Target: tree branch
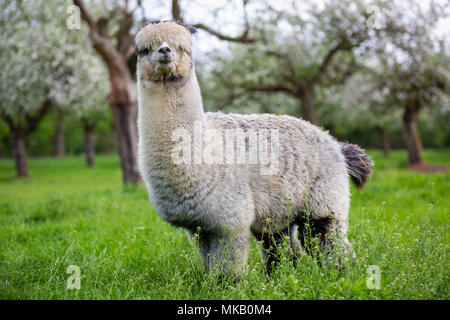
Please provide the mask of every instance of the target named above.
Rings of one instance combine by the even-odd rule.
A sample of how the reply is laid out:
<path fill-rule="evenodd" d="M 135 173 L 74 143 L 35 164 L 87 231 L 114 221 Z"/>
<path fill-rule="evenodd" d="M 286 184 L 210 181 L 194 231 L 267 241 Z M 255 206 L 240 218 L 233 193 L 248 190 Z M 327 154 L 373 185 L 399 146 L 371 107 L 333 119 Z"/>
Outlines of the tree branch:
<path fill-rule="evenodd" d="M 35 115 L 32 116 L 28 115 L 26 117 L 26 121 L 25 136 L 29 135 L 30 134 L 36 129 L 43 117 L 47 114 L 50 109 L 52 105 L 51 101 L 50 100 L 46 100 L 42 105 Z"/>
<path fill-rule="evenodd" d="M 251 43 L 255 41 L 256 40 L 250 37 L 249 36 L 249 28 L 246 27 L 244 31 L 240 36 L 234 37 L 226 35 L 223 34 L 207 26 L 202 23 L 198 23 L 193 25 L 196 28 L 201 29 L 222 40 L 233 42 L 247 43 Z"/>
<path fill-rule="evenodd" d="M 326 70 L 331 63 L 334 57 L 339 51 L 344 50 L 348 50 L 352 48 L 353 47 L 351 43 L 346 39 L 340 39 L 336 45 L 332 46 L 324 57 L 320 66 L 317 72 L 314 76 L 313 78 L 313 82 L 316 82 L 318 79 Z"/>
<path fill-rule="evenodd" d="M 248 43 L 254 42 L 255 40 L 249 36 L 250 27 L 249 26 L 247 16 L 245 9 L 248 1 L 247 0 L 243 0 L 245 21 L 245 29 L 241 35 L 236 37 L 225 35 L 221 33 L 202 23 L 192 24 L 196 28 L 201 29 L 218 38 L 222 40 L 233 42 Z M 173 19 L 182 22 L 184 22 L 182 15 L 181 8 L 178 0 L 172 0 L 172 15 Z"/>
<path fill-rule="evenodd" d="M 10 128 L 10 129 L 14 129 L 16 128 L 16 124 L 15 126 L 14 121 L 11 116 L 5 113 L 0 113 L 0 116 L 3 118 Z"/>
<path fill-rule="evenodd" d="M 288 79 L 297 87 L 301 87 L 302 85 L 299 80 L 299 78 L 296 69 L 295 63 L 291 55 L 287 53 L 283 53 L 275 51 L 270 50 L 265 53 L 270 56 L 274 56 L 282 59 L 285 60 L 285 61 L 290 72 L 290 76 Z"/>
<path fill-rule="evenodd" d="M 283 84 L 266 84 L 252 85 L 244 82 L 242 83 L 233 83 L 229 81 L 226 77 L 221 74 L 214 72 L 216 76 L 220 81 L 228 90 L 232 90 L 234 88 L 240 88 L 246 91 L 251 92 L 265 92 L 269 93 L 278 92 L 282 92 L 290 94 L 294 96 L 298 96 L 299 92 L 293 88 Z"/>
<path fill-rule="evenodd" d="M 117 43 L 117 48 L 123 55 L 127 55 L 129 48 L 134 46 L 131 45 L 135 37 L 135 35 L 129 33 L 133 25 L 133 16 L 130 12 L 123 10 L 122 15 L 119 21 L 119 29 L 116 35 Z"/>
<path fill-rule="evenodd" d="M 254 86 L 250 85 L 243 84 L 239 85 L 249 91 L 266 92 L 283 92 L 288 93 L 295 96 L 297 95 L 297 92 L 291 88 L 287 86 L 281 84 L 277 85 L 258 85 Z"/>
<path fill-rule="evenodd" d="M 87 10 L 82 0 L 73 0 L 74 4 L 80 8 L 81 15 L 83 19 L 84 20 L 88 23 L 90 30 L 97 30 L 97 26 L 96 23 L 91 16 Z"/>
<path fill-rule="evenodd" d="M 93 19 L 87 10 L 84 4 L 83 0 L 73 0 L 74 4 L 78 6 L 80 9 L 82 17 L 88 24 L 90 31 L 90 37 L 92 41 L 94 49 L 101 55 L 109 70 L 110 76 L 119 77 L 125 77 L 129 78 L 129 71 L 125 61 L 124 57 L 126 53 L 122 56 L 121 52 L 116 48 L 110 38 L 105 34 L 101 34 L 99 31 L 98 25 Z"/>
<path fill-rule="evenodd" d="M 240 84 L 235 84 L 236 87 L 242 88 L 247 91 L 252 92 L 265 92 L 269 93 L 278 92 L 282 92 L 290 94 L 294 96 L 298 96 L 298 92 L 294 89 L 288 86 L 281 84 L 267 84 L 255 85 L 251 85 L 247 83 L 238 83 Z"/>
<path fill-rule="evenodd" d="M 183 22 L 183 18 L 182 18 L 180 5 L 178 0 L 172 0 L 172 15 L 173 19 L 178 21 Z"/>
<path fill-rule="evenodd" d="M 356 62 L 354 58 L 352 58 L 341 72 L 335 77 L 334 78 L 330 77 L 329 78 L 327 82 L 328 83 L 332 85 L 342 85 L 354 74 L 357 69 L 359 65 Z"/>

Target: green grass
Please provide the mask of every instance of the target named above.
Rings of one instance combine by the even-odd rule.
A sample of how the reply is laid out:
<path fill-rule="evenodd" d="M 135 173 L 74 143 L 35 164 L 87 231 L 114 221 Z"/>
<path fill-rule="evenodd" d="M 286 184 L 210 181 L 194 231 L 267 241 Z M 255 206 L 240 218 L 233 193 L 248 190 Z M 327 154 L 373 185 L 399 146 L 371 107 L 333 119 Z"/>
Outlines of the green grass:
<path fill-rule="evenodd" d="M 406 153 L 398 151 L 386 159 L 378 152 L 370 152 L 376 163 L 375 172 L 364 191 L 358 192 L 353 188 L 349 236 L 358 258 L 356 263 L 348 266 L 340 273 L 332 267 L 321 267 L 309 256 L 302 257 L 295 269 L 285 258 L 276 272 L 269 277 L 265 277 L 256 242 L 252 242 L 249 261 L 250 269 L 248 275 L 239 282 L 219 281 L 204 270 L 197 252 L 188 241 L 184 231 L 173 228 L 159 218 L 149 203 L 144 187 L 123 188 L 117 157 L 98 156 L 96 169 L 86 169 L 82 158 L 72 157 L 61 159 L 30 159 L 31 178 L 24 180 L 15 180 L 12 161 L 0 160 L 0 298 L 5 299 L 449 299 L 449 197 L 450 173 L 426 174 L 409 172 L 403 169 L 406 164 Z M 70 290 L 65 287 L 69 275 L 66 271 L 69 265 L 78 265 L 81 271 L 81 290 Z M 377 265 L 381 271 L 381 290 L 368 289 L 366 285 L 368 265 Z M 450 164 L 450 150 L 424 152 L 428 162 Z"/>

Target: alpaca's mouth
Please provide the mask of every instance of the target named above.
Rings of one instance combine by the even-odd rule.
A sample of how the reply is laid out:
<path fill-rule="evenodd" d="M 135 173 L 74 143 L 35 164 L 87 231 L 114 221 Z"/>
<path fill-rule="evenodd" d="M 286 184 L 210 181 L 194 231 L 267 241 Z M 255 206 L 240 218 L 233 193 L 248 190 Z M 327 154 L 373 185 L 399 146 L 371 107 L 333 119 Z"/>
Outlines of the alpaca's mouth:
<path fill-rule="evenodd" d="M 165 56 L 163 57 L 159 59 L 158 58 L 158 63 L 165 66 L 171 63 L 172 61 L 171 57 L 169 56 Z"/>

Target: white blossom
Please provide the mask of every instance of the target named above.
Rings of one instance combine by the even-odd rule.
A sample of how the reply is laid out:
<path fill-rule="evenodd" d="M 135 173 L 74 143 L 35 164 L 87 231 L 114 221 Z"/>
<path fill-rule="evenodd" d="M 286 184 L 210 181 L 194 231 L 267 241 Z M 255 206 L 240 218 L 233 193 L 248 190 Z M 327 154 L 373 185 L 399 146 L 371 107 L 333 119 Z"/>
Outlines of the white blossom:
<path fill-rule="evenodd" d="M 74 110 L 80 115 L 103 106 L 107 96 L 109 85 L 106 71 L 102 62 L 92 49 L 87 37 L 85 30 L 69 30 L 66 25 L 65 7 L 68 3 L 54 0 L 48 1 L 26 1 L 22 3 L 23 12 L 7 16 L 0 30 L 0 112 L 16 117 L 32 112 L 41 107 L 44 101 L 49 100 L 57 107 Z M 8 13 L 5 8 L 5 17 Z M 0 19 L 5 19 L 2 15 Z"/>

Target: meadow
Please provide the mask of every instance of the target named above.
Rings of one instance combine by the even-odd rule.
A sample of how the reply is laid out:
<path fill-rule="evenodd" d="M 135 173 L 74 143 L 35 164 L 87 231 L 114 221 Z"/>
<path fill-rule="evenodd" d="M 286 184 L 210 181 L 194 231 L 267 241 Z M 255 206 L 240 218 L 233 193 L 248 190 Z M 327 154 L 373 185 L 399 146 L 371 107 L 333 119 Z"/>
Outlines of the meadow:
<path fill-rule="evenodd" d="M 82 157 L 67 157 L 60 159 L 33 159 L 29 160 L 31 177 L 27 179 L 16 179 L 12 160 L 0 160 L 0 299 L 450 299 L 449 239 L 450 173 L 417 173 L 406 170 L 407 159 L 405 151 L 395 151 L 387 159 L 378 151 L 368 152 L 375 161 L 374 173 L 365 189 L 358 192 L 353 186 L 349 236 L 357 256 L 356 262 L 339 271 L 330 266 L 321 266 L 310 256 L 301 257 L 295 268 L 285 254 L 280 265 L 272 275 L 266 277 L 256 241 L 252 240 L 248 275 L 239 281 L 220 280 L 204 270 L 196 249 L 190 244 L 184 231 L 170 226 L 157 215 L 149 202 L 144 187 L 122 187 L 118 157 L 114 156 L 98 156 L 96 169 L 87 169 Z M 429 163 L 450 164 L 450 150 L 428 150 L 423 153 Z M 80 289 L 68 289 L 66 283 L 70 275 L 67 271 L 69 265 L 79 266 L 81 274 Z M 371 264 L 378 266 L 381 273 L 380 289 L 371 289 L 367 286 L 368 268 Z"/>

